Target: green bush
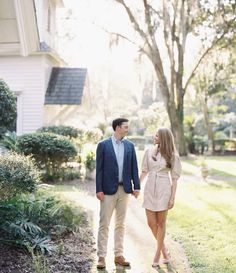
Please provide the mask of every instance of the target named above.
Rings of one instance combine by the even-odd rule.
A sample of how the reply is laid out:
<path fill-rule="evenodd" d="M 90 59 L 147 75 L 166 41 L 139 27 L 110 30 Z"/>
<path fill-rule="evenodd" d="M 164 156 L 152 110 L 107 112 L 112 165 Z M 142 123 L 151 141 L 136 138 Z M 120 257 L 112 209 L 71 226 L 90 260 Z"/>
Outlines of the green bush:
<path fill-rule="evenodd" d="M 84 223 L 85 219 L 83 214 L 77 212 L 77 216 L 71 207 L 66 204 L 64 204 L 59 200 L 54 197 L 46 195 L 45 193 L 41 191 L 35 195 L 31 194 L 23 195 L 4 202 L 0 202 L 0 232 L 5 235 L 1 237 L 0 242 L 6 244 L 16 245 L 27 249 L 27 250 L 31 249 L 45 253 L 53 251 L 55 247 L 51 240 L 51 237 L 57 238 L 65 235 L 65 234 L 74 230 L 79 226 Z"/>
<path fill-rule="evenodd" d="M 2 80 L 0 78 L 0 138 L 2 137 L 5 132 L 13 126 L 16 120 L 17 111 L 16 108 L 16 98 L 10 90 L 6 83 Z"/>
<path fill-rule="evenodd" d="M 60 125 L 62 126 L 53 126 L 43 127 L 38 130 L 38 132 L 45 132 L 52 133 L 60 135 L 69 137 L 70 138 L 74 138 L 78 137 L 78 133 L 79 133 L 77 129 L 71 126 L 66 126 Z"/>
<path fill-rule="evenodd" d="M 41 182 L 40 181 L 40 174 L 31 158 L 22 155 L 14 154 L 9 154 L 0 156 L 0 200 L 5 200 L 22 193 L 33 192 L 35 191 L 37 183 Z"/>
<path fill-rule="evenodd" d="M 95 157 L 95 153 L 93 151 L 89 151 L 86 156 L 85 160 L 85 164 L 86 168 L 90 170 L 91 171 L 93 171 L 95 168 L 96 164 Z"/>
<path fill-rule="evenodd" d="M 32 133 L 30 134 L 26 134 L 19 137 L 18 142 L 19 147 L 20 151 L 26 155 L 32 155 L 35 159 L 38 165 L 41 169 L 45 170 L 47 176 L 53 175 L 59 172 L 62 164 L 66 162 L 70 159 L 76 156 L 77 152 L 73 144 L 65 137 L 50 133 Z"/>
<path fill-rule="evenodd" d="M 80 179 L 81 177 L 81 173 L 78 169 L 68 168 L 60 168 L 60 170 L 56 173 L 50 174 L 46 174 L 45 176 L 45 180 L 49 181 L 60 180 L 69 180 Z"/>
<path fill-rule="evenodd" d="M 19 153 L 20 151 L 19 152 L 18 142 L 18 138 L 15 132 L 13 132 L 7 131 L 4 136 L 1 142 L 0 143 L 1 144 L 6 148 L 9 150 L 11 150 L 13 152 Z"/>

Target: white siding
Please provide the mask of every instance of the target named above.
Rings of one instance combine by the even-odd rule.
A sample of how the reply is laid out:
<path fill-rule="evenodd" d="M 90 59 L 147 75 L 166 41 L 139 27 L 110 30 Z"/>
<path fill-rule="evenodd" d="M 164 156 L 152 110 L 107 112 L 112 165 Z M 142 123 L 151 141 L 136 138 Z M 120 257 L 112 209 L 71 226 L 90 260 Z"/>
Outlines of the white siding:
<path fill-rule="evenodd" d="M 11 90 L 17 94 L 19 98 L 18 105 L 18 110 L 17 133 L 20 134 L 33 132 L 39 128 L 43 125 L 43 112 L 45 92 L 46 85 L 45 82 L 45 60 L 43 56 L 32 56 L 30 57 L 1 57 L 0 66 L 0 76 L 9 86 Z"/>
<path fill-rule="evenodd" d="M 49 0 L 35 0 L 36 14 L 38 23 L 38 27 L 40 40 L 42 43 L 42 41 L 46 42 L 48 46 L 49 46 L 55 50 L 57 50 L 55 42 L 56 26 L 56 6 L 53 1 Z M 50 25 L 50 29 L 48 28 Z"/>

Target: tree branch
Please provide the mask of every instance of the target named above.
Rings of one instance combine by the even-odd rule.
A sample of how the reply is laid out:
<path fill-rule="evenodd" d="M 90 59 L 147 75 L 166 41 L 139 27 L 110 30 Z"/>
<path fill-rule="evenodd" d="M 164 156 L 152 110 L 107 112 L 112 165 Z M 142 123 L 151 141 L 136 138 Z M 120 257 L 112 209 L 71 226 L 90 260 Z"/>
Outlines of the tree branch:
<path fill-rule="evenodd" d="M 140 27 L 133 14 L 130 9 L 126 4 L 124 1 L 125 0 L 114 0 L 117 2 L 121 4 L 125 9 L 128 15 L 131 22 L 134 26 L 135 31 L 136 31 L 147 44 L 151 49 L 151 46 L 147 38 L 146 34 Z"/>
<path fill-rule="evenodd" d="M 209 52 L 221 41 L 228 32 L 229 31 L 224 31 L 219 38 L 212 42 L 211 47 L 210 45 L 207 49 L 202 55 L 199 59 L 197 63 L 192 72 L 187 80 L 183 89 L 185 94 L 187 87 L 188 86 L 196 71 L 202 61 Z"/>
<path fill-rule="evenodd" d="M 110 35 L 116 35 L 114 36 L 119 37 L 127 41 L 136 46 L 139 50 L 140 51 L 149 56 L 150 56 L 150 52 L 148 52 L 145 48 L 145 44 L 142 46 L 138 44 L 132 40 L 130 38 L 123 35 L 119 33 L 113 32 L 108 31 L 108 30 L 103 27 L 98 25 L 93 22 L 94 25 Z"/>

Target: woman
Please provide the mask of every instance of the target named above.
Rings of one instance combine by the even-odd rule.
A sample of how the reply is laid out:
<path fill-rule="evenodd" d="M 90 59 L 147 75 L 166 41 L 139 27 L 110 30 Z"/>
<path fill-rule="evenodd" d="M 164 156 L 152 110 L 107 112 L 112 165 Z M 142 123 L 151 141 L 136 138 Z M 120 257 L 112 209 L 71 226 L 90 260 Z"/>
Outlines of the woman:
<path fill-rule="evenodd" d="M 170 255 L 164 243 L 167 213 L 174 205 L 176 191 L 177 185 L 177 181 L 180 176 L 181 170 L 181 165 L 179 157 L 175 149 L 173 136 L 170 130 L 166 128 L 160 128 L 154 137 L 154 143 L 156 146 L 152 149 L 147 150 L 144 155 L 142 165 L 142 172 L 140 178 L 141 183 L 148 173 L 148 176 L 144 191 L 144 197 L 143 206 L 146 210 L 147 222 L 153 234 L 157 241 L 157 247 L 152 266 L 155 267 L 159 266 L 161 251 L 163 255 L 163 263 L 168 263 L 170 260 Z"/>

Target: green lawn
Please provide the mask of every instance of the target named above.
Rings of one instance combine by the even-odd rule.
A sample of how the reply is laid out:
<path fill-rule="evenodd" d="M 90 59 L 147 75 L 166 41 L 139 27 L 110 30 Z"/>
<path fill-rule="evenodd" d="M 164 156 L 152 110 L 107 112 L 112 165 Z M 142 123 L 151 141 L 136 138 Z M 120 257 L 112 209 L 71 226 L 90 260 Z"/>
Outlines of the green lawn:
<path fill-rule="evenodd" d="M 169 214 L 168 221 L 168 232 L 177 240 L 182 243 L 185 250 L 188 256 L 193 272 L 200 273 L 225 273 L 236 272 L 236 246 L 235 242 L 236 234 L 236 189 L 223 181 L 219 181 L 215 183 L 195 182 L 188 183 L 188 182 L 179 183 L 175 207 Z"/>
<path fill-rule="evenodd" d="M 193 273 L 236 273 L 236 190 L 236 156 L 227 157 L 220 156 L 218 157 L 206 157 L 205 159 L 207 164 L 210 168 L 210 178 L 207 183 L 200 179 L 191 180 L 191 175 L 195 176 L 199 175 L 199 167 L 200 157 L 194 160 L 186 159 L 182 159 L 183 170 L 183 174 L 188 174 L 188 180 L 186 176 L 183 182 L 179 182 L 178 185 L 175 207 L 169 213 L 167 231 L 173 238 L 181 243 L 187 254 Z M 143 152 L 137 152 L 139 164 L 140 164 Z"/>
<path fill-rule="evenodd" d="M 231 178 L 236 177 L 236 156 L 206 156 L 208 157 L 204 157 L 204 160 L 206 163 L 209 169 L 209 174 L 212 176 L 227 177 Z M 183 171 L 184 174 L 191 174 L 196 175 L 199 171 L 199 167 L 203 158 L 203 157 L 199 156 L 194 159 L 182 159 Z"/>
<path fill-rule="evenodd" d="M 179 183 L 175 208 L 169 213 L 168 224 L 168 230 L 175 239 L 182 243 L 187 254 L 194 273 L 231 273 L 236 272 L 236 246 L 235 242 L 236 234 L 236 164 L 236 157 L 226 157 L 220 156 L 218 157 L 206 157 L 205 160 L 210 170 L 210 175 L 212 179 L 207 183 L 202 181 L 189 183 L 187 182 Z M 199 171 L 199 158 L 195 160 L 182 160 L 183 166 L 183 173 L 196 175 Z M 215 176 L 218 180 L 213 180 Z"/>

